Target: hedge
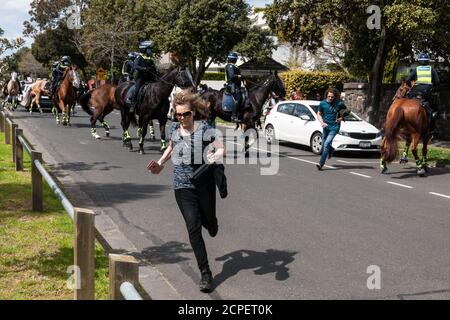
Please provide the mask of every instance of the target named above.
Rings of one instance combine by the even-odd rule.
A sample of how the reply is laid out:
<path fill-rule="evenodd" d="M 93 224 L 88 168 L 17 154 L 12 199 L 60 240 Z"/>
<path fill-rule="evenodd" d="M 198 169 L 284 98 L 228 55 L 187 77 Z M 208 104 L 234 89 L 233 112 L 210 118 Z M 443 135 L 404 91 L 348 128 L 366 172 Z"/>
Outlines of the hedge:
<path fill-rule="evenodd" d="M 338 72 L 323 72 L 313 71 L 294 70 L 280 73 L 280 77 L 284 82 L 287 94 L 289 95 L 293 87 L 300 91 L 308 98 L 313 99 L 315 94 L 318 92 L 323 96 L 326 89 L 332 86 L 337 88 L 342 91 L 344 83 L 349 81 L 353 78 L 346 73 Z"/>
<path fill-rule="evenodd" d="M 202 80 L 214 80 L 225 81 L 225 73 L 223 72 L 209 72 L 204 74 Z"/>

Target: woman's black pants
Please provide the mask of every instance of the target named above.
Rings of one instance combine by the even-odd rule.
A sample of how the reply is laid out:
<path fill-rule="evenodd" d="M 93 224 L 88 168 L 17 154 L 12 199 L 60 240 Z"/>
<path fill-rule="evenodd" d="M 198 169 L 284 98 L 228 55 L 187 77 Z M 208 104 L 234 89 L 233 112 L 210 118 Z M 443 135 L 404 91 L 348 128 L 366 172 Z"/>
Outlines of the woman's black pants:
<path fill-rule="evenodd" d="M 187 228 L 190 242 L 196 258 L 200 272 L 209 270 L 209 266 L 205 244 L 202 235 L 202 226 L 208 229 L 213 228 L 217 223 L 215 211 L 215 185 L 212 184 L 198 189 L 183 188 L 183 189 L 175 189 L 175 196 L 177 203 L 184 218 Z"/>

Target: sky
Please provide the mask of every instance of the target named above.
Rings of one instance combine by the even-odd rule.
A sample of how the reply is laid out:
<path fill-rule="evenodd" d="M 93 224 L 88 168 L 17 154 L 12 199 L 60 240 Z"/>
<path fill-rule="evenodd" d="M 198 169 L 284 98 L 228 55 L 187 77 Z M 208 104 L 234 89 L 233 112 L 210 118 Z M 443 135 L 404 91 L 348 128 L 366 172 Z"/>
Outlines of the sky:
<path fill-rule="evenodd" d="M 31 0 L 1 0 L 0 5 L 0 26 L 4 31 L 4 37 L 10 39 L 14 39 L 18 37 L 22 37 L 23 23 L 25 20 L 29 20 L 30 17 L 28 13 L 30 9 L 30 4 Z M 273 2 L 273 0 L 246 0 L 250 5 L 258 7 L 262 7 Z M 26 42 L 26 46 L 31 46 L 32 39 L 24 39 Z"/>

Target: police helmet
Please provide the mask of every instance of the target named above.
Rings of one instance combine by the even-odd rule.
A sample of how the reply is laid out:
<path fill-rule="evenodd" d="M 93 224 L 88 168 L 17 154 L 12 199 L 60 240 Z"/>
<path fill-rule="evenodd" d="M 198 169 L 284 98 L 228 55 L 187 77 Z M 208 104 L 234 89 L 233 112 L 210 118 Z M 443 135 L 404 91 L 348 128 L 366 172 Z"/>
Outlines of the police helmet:
<path fill-rule="evenodd" d="M 235 52 L 230 52 L 227 57 L 228 62 L 235 63 L 236 63 L 238 58 L 238 54 Z"/>
<path fill-rule="evenodd" d="M 151 52 L 153 45 L 153 41 L 149 40 L 146 41 L 144 41 L 139 44 L 139 49 L 141 53 L 146 53 L 147 49 L 150 49 Z"/>
<path fill-rule="evenodd" d="M 418 62 L 422 64 L 428 64 L 430 60 L 430 59 L 429 55 L 425 53 L 421 53 L 418 58 Z"/>

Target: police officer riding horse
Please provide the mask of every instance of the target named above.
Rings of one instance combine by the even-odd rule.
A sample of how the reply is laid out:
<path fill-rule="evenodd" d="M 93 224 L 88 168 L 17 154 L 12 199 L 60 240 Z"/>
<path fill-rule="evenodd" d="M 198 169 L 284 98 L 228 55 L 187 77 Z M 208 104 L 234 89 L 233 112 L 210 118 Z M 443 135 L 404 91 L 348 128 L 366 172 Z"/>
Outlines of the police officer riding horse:
<path fill-rule="evenodd" d="M 423 53 L 419 55 L 418 60 L 419 64 L 410 74 L 406 80 L 406 84 L 410 87 L 413 80 L 414 84 L 409 93 L 409 98 L 417 98 L 422 100 L 422 105 L 425 109 L 429 117 L 430 125 L 430 133 L 433 137 L 437 137 L 438 133 L 435 123 L 435 117 L 439 109 L 436 101 L 433 101 L 433 91 L 438 86 L 440 81 L 437 72 L 430 64 L 430 59 L 428 54 Z"/>
<path fill-rule="evenodd" d="M 71 60 L 69 56 L 63 56 L 60 61 L 53 63 L 52 77 L 53 83 L 52 81 L 52 86 L 51 97 L 53 97 L 59 85 L 66 70 L 70 67 L 71 63 Z"/>
<path fill-rule="evenodd" d="M 138 111 L 140 91 L 144 84 L 155 81 L 157 76 L 157 72 L 155 64 L 152 57 L 152 53 L 153 41 L 144 41 L 139 44 L 139 50 L 140 52 L 134 61 L 134 74 L 135 84 L 133 97 L 130 104 L 130 108 L 129 113 L 134 113 L 136 109 Z"/>
<path fill-rule="evenodd" d="M 227 57 L 227 64 L 225 68 L 226 80 L 225 89 L 225 93 L 223 101 L 223 105 L 224 111 L 228 111 L 226 107 L 230 108 L 230 104 L 232 104 L 231 117 L 231 121 L 237 123 L 241 122 L 240 121 L 239 117 L 244 104 L 244 99 L 243 92 L 241 88 L 243 78 L 240 70 L 236 65 L 238 54 L 234 52 L 230 52 Z M 231 95 L 234 99 L 232 99 L 230 103 L 230 99 L 227 99 L 227 95 Z"/>
<path fill-rule="evenodd" d="M 134 70 L 134 62 L 139 53 L 135 52 L 129 52 L 127 58 L 127 59 L 124 63 L 122 69 L 122 73 L 123 77 L 120 82 L 126 82 L 131 81 L 133 76 Z"/>

